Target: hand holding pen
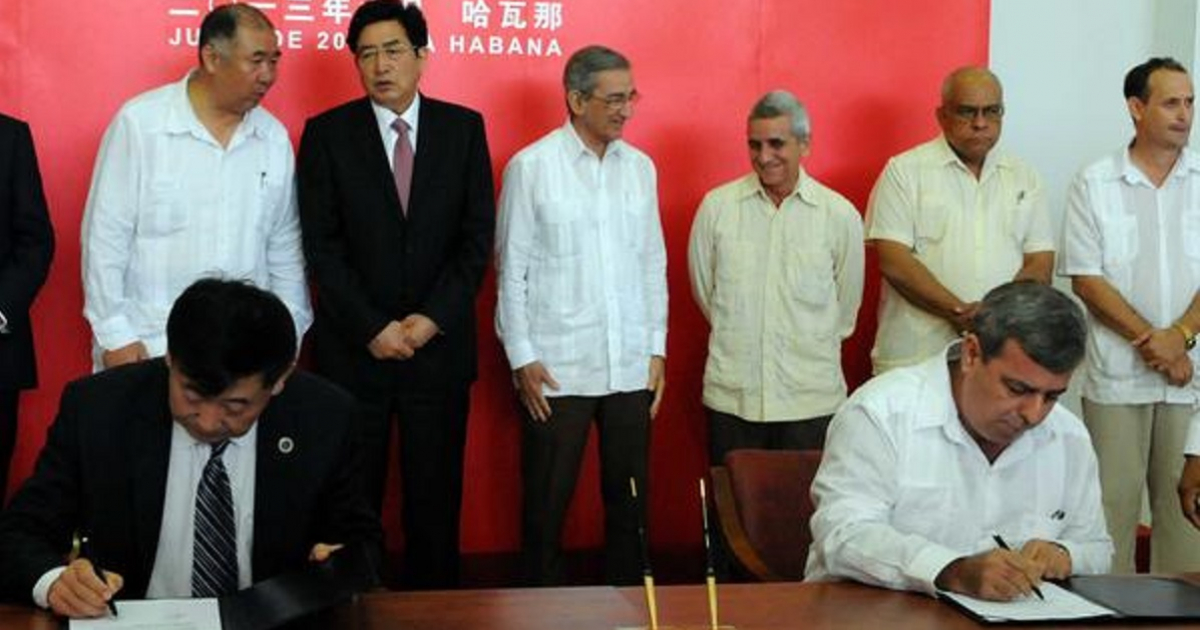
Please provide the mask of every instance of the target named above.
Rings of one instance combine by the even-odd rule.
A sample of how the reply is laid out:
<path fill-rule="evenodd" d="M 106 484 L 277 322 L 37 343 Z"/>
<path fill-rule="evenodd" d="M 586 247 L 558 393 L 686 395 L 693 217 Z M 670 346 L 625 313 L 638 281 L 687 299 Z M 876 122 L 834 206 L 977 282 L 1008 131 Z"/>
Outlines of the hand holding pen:
<path fill-rule="evenodd" d="M 51 610 L 60 615 L 72 618 L 101 617 L 107 612 L 115 616 L 117 612 L 113 598 L 123 585 L 123 578 L 118 574 L 104 570 L 90 559 L 90 545 L 85 536 L 81 541 L 80 556 L 71 562 L 51 585 L 47 595 L 47 602 Z"/>
<path fill-rule="evenodd" d="M 997 544 L 1000 549 L 1007 551 L 1012 551 L 1003 538 L 998 534 L 993 535 L 993 539 Z M 1031 588 L 1033 593 L 1041 600 L 1045 600 L 1045 597 L 1031 577 Z M 1038 575 L 1039 579 L 1042 576 Z"/>

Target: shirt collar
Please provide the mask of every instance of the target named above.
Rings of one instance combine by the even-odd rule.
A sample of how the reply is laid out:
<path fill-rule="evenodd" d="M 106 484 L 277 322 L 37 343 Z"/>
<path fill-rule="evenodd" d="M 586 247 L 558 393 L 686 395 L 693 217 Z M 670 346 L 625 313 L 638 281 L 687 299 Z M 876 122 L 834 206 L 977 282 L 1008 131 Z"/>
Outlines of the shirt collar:
<path fill-rule="evenodd" d="M 785 198 L 793 197 L 811 207 L 818 207 L 817 186 L 815 181 L 801 167 L 799 171 L 799 177 L 795 188 Z M 736 196 L 740 199 L 759 196 L 764 199 L 770 201 L 769 197 L 756 173 L 752 171 L 741 182 Z"/>
<path fill-rule="evenodd" d="M 190 133 L 199 138 L 208 139 L 212 137 L 198 117 L 188 95 L 188 83 L 197 71 L 193 68 L 182 79 L 171 86 L 172 94 L 164 127 L 167 133 L 180 134 Z M 244 114 L 242 120 L 234 134 L 234 138 L 241 136 L 253 136 L 265 138 L 267 134 L 267 128 L 261 106 L 256 106 Z"/>
<path fill-rule="evenodd" d="M 938 152 L 937 163 L 944 165 L 955 165 L 970 173 L 970 170 L 953 149 L 943 133 L 938 137 L 936 145 Z M 998 145 L 992 148 L 985 157 L 984 163 L 980 171 L 980 180 L 993 169 L 1007 169 L 1012 168 L 1011 158 L 998 149 Z"/>
<path fill-rule="evenodd" d="M 572 156 L 576 158 L 589 156 L 594 157 L 599 157 L 582 141 L 568 116 L 568 118 L 563 128 L 568 139 L 566 144 L 567 150 Z M 609 143 L 605 150 L 605 158 L 612 156 L 619 156 L 624 153 L 626 144 L 622 139 L 618 139 Z"/>
<path fill-rule="evenodd" d="M 197 440 L 178 422 L 173 422 L 173 442 L 188 450 L 202 451 L 207 458 L 211 444 Z M 230 438 L 226 453 L 231 449 L 238 451 L 243 448 L 251 448 L 255 446 L 258 420 L 256 419 L 247 432 L 237 438 Z"/>
<path fill-rule="evenodd" d="M 417 131 L 421 98 L 419 92 L 415 94 L 413 99 L 409 106 L 398 116 L 391 110 L 371 100 L 371 106 L 379 126 L 381 130 L 385 131 L 389 129 L 396 118 L 403 119 L 408 125 L 411 132 L 415 138 Z"/>
<path fill-rule="evenodd" d="M 1131 185 L 1142 185 L 1150 187 L 1155 187 L 1141 170 L 1133 163 L 1130 153 L 1130 146 L 1126 146 L 1121 152 L 1117 171 L 1115 175 Z M 1179 157 L 1168 175 L 1167 179 L 1184 178 L 1194 171 L 1200 171 L 1200 155 L 1192 151 L 1187 147 L 1183 147 Z"/>

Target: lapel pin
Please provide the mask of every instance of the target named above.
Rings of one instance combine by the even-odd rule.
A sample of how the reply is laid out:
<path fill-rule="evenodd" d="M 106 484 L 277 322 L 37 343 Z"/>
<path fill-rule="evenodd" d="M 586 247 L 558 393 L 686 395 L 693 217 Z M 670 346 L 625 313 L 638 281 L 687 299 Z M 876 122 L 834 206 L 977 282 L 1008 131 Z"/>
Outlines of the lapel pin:
<path fill-rule="evenodd" d="M 283 454 L 289 454 L 294 450 L 295 444 L 292 438 L 286 436 L 279 438 L 277 445 L 278 451 Z"/>

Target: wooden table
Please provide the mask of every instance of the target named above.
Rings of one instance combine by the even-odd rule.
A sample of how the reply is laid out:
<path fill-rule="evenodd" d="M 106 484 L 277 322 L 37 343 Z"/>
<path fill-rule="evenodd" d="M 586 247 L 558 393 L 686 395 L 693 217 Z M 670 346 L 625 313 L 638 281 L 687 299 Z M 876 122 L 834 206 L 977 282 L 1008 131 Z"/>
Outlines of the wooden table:
<path fill-rule="evenodd" d="M 313 627 L 352 630 L 611 630 L 646 626 L 644 595 L 640 588 L 582 587 L 576 588 L 474 590 L 409 593 L 395 592 L 365 595 L 327 615 Z M 972 630 L 981 627 L 948 605 L 923 595 L 891 591 L 848 583 L 723 584 L 718 592 L 722 624 L 734 625 L 739 630 L 846 630 L 882 628 L 889 630 Z M 707 630 L 708 614 L 703 586 L 671 586 L 658 588 L 659 630 Z M 0 606 L 0 627 L 4 630 L 58 630 L 57 622 L 46 613 L 23 608 Z M 1176 624 L 1162 625 L 1106 623 L 1070 626 L 1078 630 L 1110 630 L 1200 627 Z"/>

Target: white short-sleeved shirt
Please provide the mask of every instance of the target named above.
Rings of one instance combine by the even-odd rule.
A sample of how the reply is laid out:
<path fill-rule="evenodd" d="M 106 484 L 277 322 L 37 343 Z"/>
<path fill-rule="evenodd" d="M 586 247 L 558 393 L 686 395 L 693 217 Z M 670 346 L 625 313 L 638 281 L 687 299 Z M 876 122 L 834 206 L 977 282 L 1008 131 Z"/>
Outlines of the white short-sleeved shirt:
<path fill-rule="evenodd" d="M 1185 148 L 1161 187 L 1156 187 L 1131 161 L 1125 148 L 1081 170 L 1068 192 L 1059 269 L 1061 276 L 1102 276 L 1152 327 L 1167 328 L 1187 309 L 1200 287 L 1200 154 Z M 1196 405 L 1200 399 L 1200 378 L 1183 387 L 1170 386 L 1162 375 L 1147 367 L 1129 342 L 1089 313 L 1089 333 L 1082 396 L 1102 404 L 1142 404 L 1162 402 Z M 1189 352 L 1194 365 L 1200 364 L 1200 347 Z"/>
<path fill-rule="evenodd" d="M 892 158 L 877 181 L 870 198 L 866 220 L 867 240 L 889 240 L 906 246 L 942 285 L 964 301 L 978 301 L 991 289 L 1012 279 L 1022 268 L 1024 254 L 1054 250 L 1053 228 L 1045 204 L 1041 177 L 1024 162 L 995 148 L 989 153 L 977 180 L 942 136 Z M 936 354 L 957 335 L 950 323 L 915 306 L 884 282 L 881 293 L 877 334 L 872 356 L 876 373 L 900 366 L 914 364 Z"/>

